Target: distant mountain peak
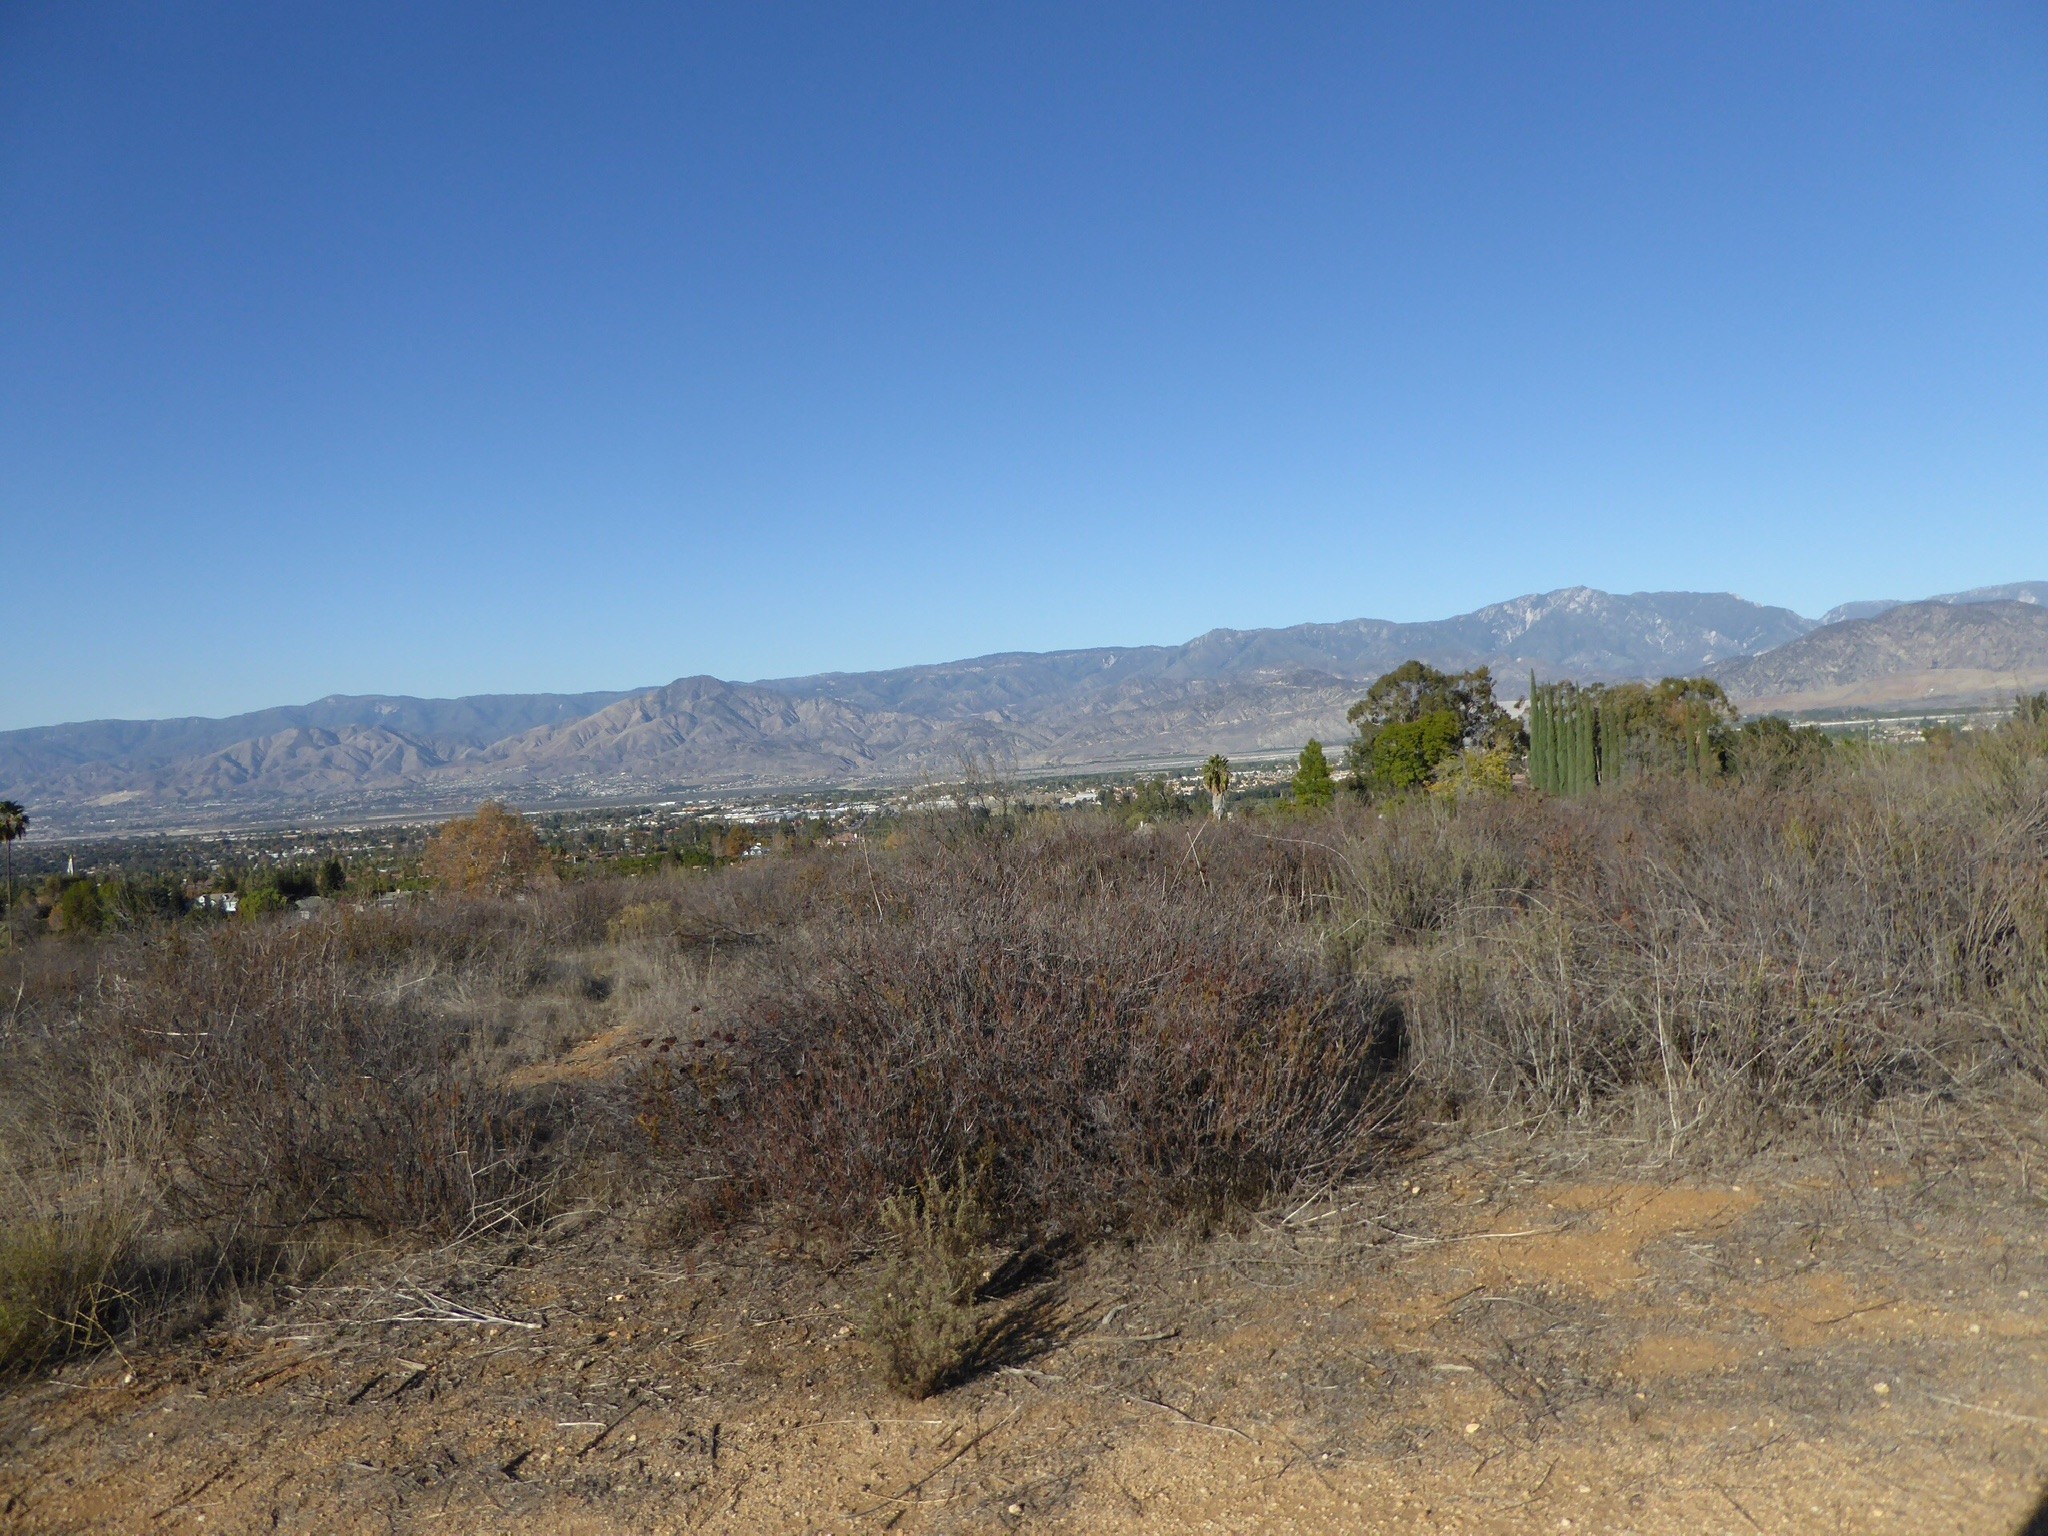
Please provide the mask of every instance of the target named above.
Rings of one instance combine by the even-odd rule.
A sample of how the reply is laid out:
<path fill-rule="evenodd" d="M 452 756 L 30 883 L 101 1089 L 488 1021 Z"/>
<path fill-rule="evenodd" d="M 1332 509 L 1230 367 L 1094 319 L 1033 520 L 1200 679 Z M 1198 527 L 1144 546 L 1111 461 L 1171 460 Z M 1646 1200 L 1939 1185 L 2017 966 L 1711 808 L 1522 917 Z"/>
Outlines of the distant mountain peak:
<path fill-rule="evenodd" d="M 2009 601 L 2032 605 L 2048 604 L 2048 581 L 2005 584 L 1940 595 L 1918 601 L 1957 605 Z M 1876 617 L 1891 609 L 1907 605 L 1907 599 L 1856 600 L 1837 606 L 1822 616 L 1821 624 L 1826 625 Z"/>

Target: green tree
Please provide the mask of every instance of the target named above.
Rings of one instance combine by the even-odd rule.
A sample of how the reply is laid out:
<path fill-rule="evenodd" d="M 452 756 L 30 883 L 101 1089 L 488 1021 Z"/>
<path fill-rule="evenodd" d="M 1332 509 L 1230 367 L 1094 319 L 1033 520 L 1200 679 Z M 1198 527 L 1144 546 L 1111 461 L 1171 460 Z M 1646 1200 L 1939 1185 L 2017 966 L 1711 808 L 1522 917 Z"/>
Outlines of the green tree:
<path fill-rule="evenodd" d="M 12 800 L 0 800 L 0 848 L 4 848 L 6 869 L 7 903 L 10 912 L 14 903 L 15 891 L 11 852 L 13 841 L 25 834 L 30 824 L 28 816 L 23 806 Z"/>
<path fill-rule="evenodd" d="M 1460 718 L 1451 710 L 1439 710 L 1416 720 L 1387 725 L 1378 731 L 1373 740 L 1370 758 L 1371 779 L 1376 788 L 1397 792 L 1427 783 L 1438 765 L 1460 752 L 1462 737 Z"/>
<path fill-rule="evenodd" d="M 1344 755 L 1352 789 L 1363 794 L 1402 788 L 1426 781 L 1435 764 L 1465 745 L 1482 748 L 1514 744 L 1518 727 L 1496 700 L 1490 669 L 1481 667 L 1460 673 L 1448 673 L 1413 659 L 1380 677 L 1346 715 L 1357 733 Z M 1456 731 L 1448 747 L 1442 747 L 1443 726 L 1440 721 L 1426 732 L 1403 730 L 1383 755 L 1378 748 L 1379 737 L 1388 730 L 1417 726 L 1427 718 L 1450 715 Z M 1426 740 L 1436 755 L 1413 777 L 1414 761 Z M 1396 778 L 1387 778 L 1382 765 L 1390 766 Z"/>
<path fill-rule="evenodd" d="M 128 927 L 177 919 L 186 909 L 182 881 L 172 876 L 160 874 L 122 875 L 98 884 L 99 926 L 103 929 Z"/>
<path fill-rule="evenodd" d="M 1185 798 L 1176 792 L 1163 774 L 1139 782 L 1130 801 L 1130 809 L 1134 819 L 1142 821 L 1156 821 L 1189 814 L 1190 808 Z"/>
<path fill-rule="evenodd" d="M 316 874 L 316 892 L 323 897 L 332 897 L 347 886 L 347 876 L 345 867 L 339 858 L 330 856 L 320 864 Z"/>
<path fill-rule="evenodd" d="M 1835 753 L 1835 743 L 1823 731 L 1811 726 L 1794 727 L 1782 718 L 1769 715 L 1748 721 L 1732 734 L 1728 756 L 1730 767 L 1741 780 L 1780 785 L 1809 782 L 1822 771 Z"/>
<path fill-rule="evenodd" d="M 106 916 L 97 886 L 91 879 L 76 879 L 65 883 L 55 903 L 53 915 L 55 927 L 68 934 L 86 934 L 98 931 Z"/>
<path fill-rule="evenodd" d="M 1301 752 L 1292 785 L 1295 802 L 1305 807 L 1320 808 L 1331 804 L 1335 794 L 1335 782 L 1322 743 L 1312 737 Z"/>
<path fill-rule="evenodd" d="M 1715 777 L 1725 770 L 1735 738 L 1736 713 L 1719 684 L 1706 678 L 1666 678 L 1653 685 L 1634 683 L 1583 686 L 1568 682 L 1540 684 L 1531 679 L 1528 764 L 1532 785 L 1548 793 L 1574 794 L 1644 774 Z"/>
<path fill-rule="evenodd" d="M 1427 787 L 1431 795 L 1454 803 L 1477 797 L 1502 797 L 1511 793 L 1513 764 L 1510 750 L 1505 745 L 1486 748 L 1468 748 L 1438 764 Z"/>
<path fill-rule="evenodd" d="M 1417 722 L 1425 716 L 1447 710 L 1458 716 L 1462 735 L 1473 745 L 1491 745 L 1491 738 L 1509 718 L 1496 701 L 1490 669 L 1483 666 L 1461 673 L 1448 673 L 1412 659 L 1374 681 L 1364 698 L 1353 705 L 1346 716 L 1355 728 Z"/>
<path fill-rule="evenodd" d="M 1202 781 L 1211 798 L 1212 817 L 1219 821 L 1223 818 L 1225 802 L 1231 780 L 1231 771 L 1227 759 L 1219 753 L 1207 760 L 1203 768 Z"/>
<path fill-rule="evenodd" d="M 240 895 L 238 906 L 238 917 L 252 920 L 287 910 L 290 904 L 288 899 L 272 885 L 260 885 Z"/>

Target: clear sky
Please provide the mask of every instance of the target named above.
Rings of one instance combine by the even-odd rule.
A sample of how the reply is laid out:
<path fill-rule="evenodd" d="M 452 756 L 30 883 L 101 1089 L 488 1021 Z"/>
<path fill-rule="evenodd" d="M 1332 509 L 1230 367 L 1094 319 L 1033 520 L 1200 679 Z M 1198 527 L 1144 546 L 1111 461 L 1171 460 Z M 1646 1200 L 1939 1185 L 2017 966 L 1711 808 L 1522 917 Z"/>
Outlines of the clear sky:
<path fill-rule="evenodd" d="M 0 728 L 109 715 L 218 714 L 338 692 L 462 693 L 631 687 L 698 672 L 745 679 L 1360 616 L 1424 619 L 1555 586 L 1724 589 L 1814 613 L 1839 601 L 2048 577 L 2048 13 L 2039 4 L 1119 5 L 208 3 L 14 0 L 0 8 L 0 533 L 10 657 L 0 672 Z"/>

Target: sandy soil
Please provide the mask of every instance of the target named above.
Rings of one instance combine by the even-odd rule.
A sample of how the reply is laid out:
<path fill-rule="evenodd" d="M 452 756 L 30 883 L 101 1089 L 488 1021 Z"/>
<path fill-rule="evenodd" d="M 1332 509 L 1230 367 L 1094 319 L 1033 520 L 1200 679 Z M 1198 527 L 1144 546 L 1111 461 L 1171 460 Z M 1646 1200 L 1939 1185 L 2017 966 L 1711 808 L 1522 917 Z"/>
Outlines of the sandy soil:
<path fill-rule="evenodd" d="M 617 1217 L 573 1218 L 531 1246 L 357 1261 L 291 1302 L 161 1354 L 104 1357 L 0 1399 L 0 1525 L 13 1532 L 947 1532 L 2005 1532 L 2019 1529 L 2048 1480 L 2048 1271 L 2040 1203 L 2020 1167 L 1787 1160 L 1719 1182 L 1540 1162 L 1530 1152 L 1488 1160 L 1445 1152 L 1234 1234 L 1087 1255 L 1016 1296 L 1035 1324 L 1011 1360 L 935 1400 L 910 1404 L 881 1389 L 849 1322 L 861 1271 L 774 1253 L 758 1237 L 680 1254 L 651 1248 Z"/>

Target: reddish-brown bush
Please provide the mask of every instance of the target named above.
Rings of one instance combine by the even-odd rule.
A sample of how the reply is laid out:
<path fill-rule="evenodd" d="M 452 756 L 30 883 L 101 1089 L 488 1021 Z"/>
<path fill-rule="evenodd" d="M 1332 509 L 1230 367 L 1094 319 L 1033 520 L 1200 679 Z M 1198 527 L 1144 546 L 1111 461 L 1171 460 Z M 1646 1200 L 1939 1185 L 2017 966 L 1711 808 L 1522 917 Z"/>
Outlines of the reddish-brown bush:
<path fill-rule="evenodd" d="M 1294 854 L 1238 830 L 1145 839 L 1097 828 L 919 842 L 883 863 L 839 859 L 834 901 L 758 965 L 756 987 L 733 1005 L 731 1045 L 700 1047 L 708 1060 L 693 1077 L 702 1157 L 718 1176 L 727 1210 L 776 1205 L 835 1226 L 864 1226 L 887 1196 L 964 1162 L 987 1167 L 990 1202 L 1011 1231 L 1054 1226 L 1089 1233 L 1143 1226 L 1266 1196 L 1278 1187 L 1355 1167 L 1395 1042 L 1389 996 L 1371 981 L 1328 971 L 1308 933 L 1292 926 L 1288 881 L 1246 878 L 1261 861 L 1288 869 Z"/>

